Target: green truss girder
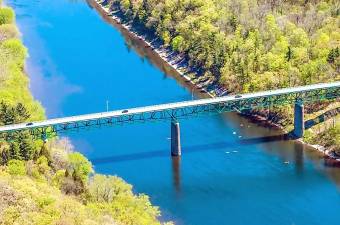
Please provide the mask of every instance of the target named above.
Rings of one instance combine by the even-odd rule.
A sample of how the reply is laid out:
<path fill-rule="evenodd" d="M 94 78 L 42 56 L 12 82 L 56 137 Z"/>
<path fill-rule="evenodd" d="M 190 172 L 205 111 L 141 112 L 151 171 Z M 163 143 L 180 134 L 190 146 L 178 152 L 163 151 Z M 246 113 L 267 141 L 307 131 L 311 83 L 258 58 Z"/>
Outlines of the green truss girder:
<path fill-rule="evenodd" d="M 191 117 L 217 114 L 234 111 L 239 111 L 289 105 L 298 103 L 301 104 L 306 104 L 320 101 L 331 100 L 338 100 L 340 97 L 340 87 L 332 87 L 332 88 L 312 90 L 298 93 L 293 93 L 277 95 L 272 95 L 242 99 L 236 99 L 221 102 L 190 106 L 186 106 L 181 108 L 173 108 L 157 111 L 151 111 L 140 113 L 116 116 L 116 117 L 103 118 L 85 121 L 78 121 L 70 123 L 64 123 L 46 127 L 26 128 L 24 129 L 27 130 L 35 137 L 41 139 L 48 139 L 62 133 L 73 131 L 80 131 L 95 127 L 109 126 L 113 126 L 133 123 L 154 122 L 185 119 Z M 12 140 L 17 132 L 23 132 L 22 131 L 9 131 L 4 133 L 0 133 L 0 140 Z"/>

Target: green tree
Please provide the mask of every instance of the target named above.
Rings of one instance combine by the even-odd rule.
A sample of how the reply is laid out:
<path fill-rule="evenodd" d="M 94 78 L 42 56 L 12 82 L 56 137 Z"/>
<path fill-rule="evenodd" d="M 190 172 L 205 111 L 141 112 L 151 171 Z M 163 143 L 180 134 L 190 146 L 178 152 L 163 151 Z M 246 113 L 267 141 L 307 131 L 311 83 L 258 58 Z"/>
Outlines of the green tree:
<path fill-rule="evenodd" d="M 20 175 L 22 176 L 26 174 L 26 172 L 25 163 L 23 161 L 14 159 L 9 161 L 7 167 L 7 171 L 12 175 Z"/>
<path fill-rule="evenodd" d="M 181 52 L 183 51 L 184 39 L 182 36 L 179 35 L 175 37 L 172 41 L 172 46 L 173 50 Z"/>
<path fill-rule="evenodd" d="M 121 178 L 115 176 L 111 176 L 99 175 L 97 174 L 90 180 L 89 185 L 89 190 L 90 198 L 92 201 L 99 202 L 108 202 L 108 203 L 112 202 L 118 197 L 127 196 L 132 195 L 132 186 L 123 181 Z"/>
<path fill-rule="evenodd" d="M 339 58 L 340 54 L 340 52 L 339 47 L 337 47 L 335 48 L 330 50 L 328 55 L 327 57 L 327 61 L 332 64 L 334 63 L 337 58 Z"/>
<path fill-rule="evenodd" d="M 15 15 L 13 10 L 11 8 L 5 7 L 4 8 L 0 8 L 0 25 L 13 23 L 15 19 Z"/>
<path fill-rule="evenodd" d="M 11 60 L 17 64 L 20 68 L 23 68 L 24 64 L 24 60 L 26 59 L 27 55 L 27 49 L 23 46 L 22 42 L 18 39 L 8 39 L 1 43 L 0 47 L 0 51 L 3 51 L 6 55 L 9 58 L 6 60 Z"/>
<path fill-rule="evenodd" d="M 292 50 L 290 46 L 288 46 L 288 49 L 286 55 L 286 59 L 288 62 L 293 58 L 293 54 Z"/>
<path fill-rule="evenodd" d="M 38 167 L 39 172 L 42 174 L 46 174 L 50 171 L 50 167 L 49 167 L 47 158 L 44 156 L 42 156 L 38 158 L 36 162 L 36 163 Z"/>
<path fill-rule="evenodd" d="M 20 153 L 21 158 L 27 161 L 33 159 L 35 152 L 36 147 L 34 142 L 32 138 L 28 132 L 26 131 L 22 131 L 21 133 L 20 131 L 19 137 L 17 140 L 19 141 L 19 145 Z"/>
<path fill-rule="evenodd" d="M 67 171 L 71 176 L 72 174 L 73 179 L 77 181 L 81 181 L 84 185 L 87 183 L 89 174 L 93 172 L 92 165 L 88 160 L 88 159 L 78 152 L 73 153 L 69 154 L 68 159 L 69 157 L 69 165 Z"/>
<path fill-rule="evenodd" d="M 10 157 L 8 158 L 13 159 L 21 160 L 22 158 L 20 152 L 20 144 L 18 142 L 14 141 L 13 141 L 11 143 L 10 141 L 9 155 Z"/>

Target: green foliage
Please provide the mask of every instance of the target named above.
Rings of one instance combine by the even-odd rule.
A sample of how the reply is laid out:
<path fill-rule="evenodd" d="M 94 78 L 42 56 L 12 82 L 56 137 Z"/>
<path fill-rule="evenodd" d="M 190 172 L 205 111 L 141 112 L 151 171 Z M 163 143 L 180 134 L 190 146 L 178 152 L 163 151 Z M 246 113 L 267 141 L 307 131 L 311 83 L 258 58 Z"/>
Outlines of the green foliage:
<path fill-rule="evenodd" d="M 310 134 L 308 139 L 304 139 L 309 143 L 317 143 L 327 148 L 333 149 L 336 151 L 340 151 L 340 126 L 338 123 L 336 126 L 332 127 L 331 128 L 324 131 L 319 134 L 314 135 Z"/>
<path fill-rule="evenodd" d="M 2 52 L 8 57 L 7 60 L 10 60 L 15 63 L 21 68 L 23 67 L 25 58 L 27 57 L 27 49 L 23 46 L 22 42 L 18 39 L 10 39 L 3 41 L 0 46 L 0 51 L 4 51 Z"/>
<path fill-rule="evenodd" d="M 108 202 L 108 203 L 112 202 L 120 196 L 125 196 L 132 195 L 132 186 L 126 183 L 120 178 L 115 176 L 110 176 L 100 175 L 96 174 L 90 181 L 88 190 L 89 190 L 90 199 L 95 202 Z"/>
<path fill-rule="evenodd" d="M 182 51 L 184 47 L 184 38 L 181 36 L 176 36 L 172 41 L 172 48 L 176 51 Z"/>
<path fill-rule="evenodd" d="M 89 174 L 93 172 L 92 165 L 88 160 L 88 159 L 78 152 L 76 152 L 68 155 L 68 159 L 69 165 L 67 171 L 76 181 L 80 181 L 84 184 L 86 184 L 87 183 Z"/>
<path fill-rule="evenodd" d="M 26 174 L 26 172 L 25 163 L 22 161 L 14 159 L 15 160 L 11 160 L 8 162 L 7 169 L 8 173 L 12 175 L 20 175 L 22 176 Z"/>
<path fill-rule="evenodd" d="M 42 174 L 47 174 L 49 172 L 50 168 L 48 164 L 48 161 L 46 157 L 44 156 L 42 156 L 38 158 L 36 162 L 36 163 L 38 167 L 39 172 Z"/>
<path fill-rule="evenodd" d="M 7 158 L 12 159 L 21 160 L 22 158 L 20 154 L 20 144 L 18 142 L 14 141 L 10 143 L 10 147 L 9 154 Z"/>
<path fill-rule="evenodd" d="M 119 198 L 115 201 L 109 204 L 107 203 L 89 203 L 88 206 L 93 210 L 105 212 L 115 219 L 119 224 L 134 225 L 157 225 L 161 224 L 157 221 L 156 217 L 159 216 L 159 211 L 156 207 L 152 207 L 148 197 L 145 195 L 141 195 L 137 196 L 128 196 L 123 198 Z"/>
<path fill-rule="evenodd" d="M 57 170 L 53 176 L 52 180 L 52 184 L 56 187 L 58 187 L 60 190 L 64 181 L 65 175 L 65 170 Z"/>
<path fill-rule="evenodd" d="M 38 180 L 44 180 L 44 178 L 40 172 L 38 166 L 34 163 L 35 162 L 31 160 L 26 163 L 26 171 L 27 175 L 34 178 Z"/>
<path fill-rule="evenodd" d="M 4 144 L 4 148 L 1 153 L 2 153 L 2 161 L 1 159 L 2 164 L 6 164 L 7 161 L 11 159 L 26 160 L 32 160 L 36 154 L 36 153 L 40 146 L 40 143 L 34 140 L 28 131 L 24 131 L 14 134 L 10 134 L 8 138 L 10 138 L 11 142 L 7 144 Z M 2 145 L 0 142 L 0 146 Z"/>
<path fill-rule="evenodd" d="M 303 140 L 304 138 L 304 141 L 308 142 L 306 143 L 311 143 L 313 139 L 313 134 L 310 130 L 306 130 L 304 133 Z"/>
<path fill-rule="evenodd" d="M 4 8 L 0 8 L 0 25 L 13 23 L 15 19 L 15 15 L 13 10 L 11 8 L 5 7 Z"/>
<path fill-rule="evenodd" d="M 19 39 L 14 39 L 18 36 L 18 32 L 15 26 L 11 24 L 5 24 L 0 26 L 0 110 L 0 125 L 6 125 L 25 122 L 29 120 L 39 120 L 45 117 L 44 115 L 44 111 L 39 103 L 34 100 L 28 87 L 28 78 L 23 72 L 24 63 L 28 52 Z M 1 164 L 2 166 L 12 159 L 23 160 L 29 160 L 33 159 L 40 148 L 41 144 L 37 141 L 34 141 L 30 134 L 27 132 L 22 132 L 10 135 L 7 138 L 12 141 L 10 143 L 0 142 Z M 7 17 L 6 22 L 13 22 L 15 15 L 7 16 L 14 12 L 7 8 L 0 8 L 0 20 Z"/>
<path fill-rule="evenodd" d="M 26 121 L 30 116 L 26 109 L 23 105 L 22 103 L 19 103 L 14 107 L 11 106 L 2 101 L 0 104 L 0 124 L 1 122 L 4 126 L 5 125 L 17 123 L 21 123 Z"/>
<path fill-rule="evenodd" d="M 107 4 L 112 6 L 113 10 L 119 9 L 124 12 L 127 19 L 144 24 L 147 29 L 163 40 L 164 45 L 171 45 L 172 49 L 182 53 L 186 53 L 190 66 L 201 75 L 212 74 L 207 80 L 219 82 L 233 92 L 246 92 L 323 82 L 328 82 L 340 79 L 338 58 L 339 54 L 339 20 L 336 3 L 332 1 L 318 1 L 313 4 L 302 4 L 298 1 L 286 1 L 278 3 L 277 1 L 257 1 L 208 0 L 158 1 L 150 0 L 140 1 L 118 0 L 108 0 Z"/>
<path fill-rule="evenodd" d="M 123 181 L 121 178 L 115 176 L 95 175 L 90 181 L 88 190 L 90 203 L 89 204 L 90 207 L 95 210 L 101 210 L 106 212 L 122 224 L 139 225 L 145 225 L 160 224 L 156 219 L 160 214 L 158 208 L 151 205 L 149 199 L 146 195 L 142 195 L 134 196 L 132 192 L 132 186 Z"/>
<path fill-rule="evenodd" d="M 0 168 L 0 224 L 67 224 L 71 225 L 88 224 L 94 225 L 109 224 L 130 224 L 147 225 L 160 224 L 157 219 L 159 212 L 157 208 L 152 206 L 147 196 L 143 195 L 137 196 L 132 193 L 132 187 L 121 179 L 117 177 L 110 177 L 95 175 L 89 184 L 89 176 L 93 171 L 91 163 L 80 153 L 75 153 L 65 147 L 70 143 L 59 141 L 51 140 L 48 145 L 33 139 L 29 132 L 19 132 L 7 137 L 12 141 L 0 141 L 0 165 L 8 165 Z M 28 78 L 23 72 L 24 63 L 27 55 L 27 50 L 17 38 L 19 34 L 13 25 L 0 25 L 0 126 L 44 119 L 44 111 L 39 103 L 34 100 L 28 88 Z M 5 18 L 6 23 L 13 22 L 14 16 L 1 17 L 11 10 L 0 9 L 0 20 Z M 125 5 L 128 11 L 131 6 L 127 0 Z M 69 196 L 70 193 L 77 196 Z"/>
<path fill-rule="evenodd" d="M 26 176 L 16 177 L 18 176 L 8 176 L 7 173 L 0 172 L 0 198 L 2 210 L 0 212 L 0 224 L 68 224 L 72 225 L 81 224 L 91 224 L 95 225 L 106 224 L 147 225 L 158 225 L 162 224 L 156 220 L 159 215 L 159 211 L 156 207 L 152 206 L 147 196 L 143 195 L 135 196 L 131 190 L 131 186 L 127 184 L 122 180 L 116 177 L 96 176 L 97 187 L 102 188 L 107 188 L 115 190 L 115 198 L 110 201 L 96 201 L 92 199 L 85 204 L 73 197 L 62 194 L 60 190 L 52 186 L 46 181 L 33 179 Z M 117 185 L 116 188 L 107 185 Z"/>
<path fill-rule="evenodd" d="M 330 50 L 329 54 L 328 55 L 327 60 L 329 63 L 333 63 L 337 60 L 339 60 L 340 52 L 339 47 L 337 47 L 335 48 Z"/>

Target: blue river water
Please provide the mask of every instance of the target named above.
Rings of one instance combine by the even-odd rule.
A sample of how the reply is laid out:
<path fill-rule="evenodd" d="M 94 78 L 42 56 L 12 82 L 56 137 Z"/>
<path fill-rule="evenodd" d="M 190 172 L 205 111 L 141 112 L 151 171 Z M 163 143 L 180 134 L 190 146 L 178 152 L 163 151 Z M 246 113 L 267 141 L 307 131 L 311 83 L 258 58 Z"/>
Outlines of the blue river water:
<path fill-rule="evenodd" d="M 96 172 L 120 176 L 133 185 L 136 192 L 142 192 L 149 195 L 153 204 L 160 206 L 162 213 L 161 220 L 172 220 L 177 224 L 194 225 L 237 224 L 320 225 L 340 225 L 340 170 L 325 166 L 323 157 L 305 146 L 295 142 L 281 140 L 280 132 L 272 129 L 261 127 L 233 113 L 227 113 L 223 115 L 188 119 L 181 121 L 183 154 L 181 159 L 171 159 L 170 154 L 170 123 L 156 123 L 134 124 L 125 126 L 95 129 L 68 134 L 76 149 L 86 155 L 94 165 Z M 31 78 L 31 88 L 35 97 L 41 101 L 49 118 L 104 111 L 109 107 L 109 110 L 186 100 L 192 99 L 192 90 L 186 84 L 175 78 L 176 74 L 164 64 L 138 41 L 132 38 L 118 26 L 114 26 L 103 19 L 97 11 L 86 1 L 68 0 L 49 1 L 45 0 L 7 0 L 6 3 L 13 7 L 17 14 L 17 21 L 25 44 L 30 51 L 26 69 Z"/>

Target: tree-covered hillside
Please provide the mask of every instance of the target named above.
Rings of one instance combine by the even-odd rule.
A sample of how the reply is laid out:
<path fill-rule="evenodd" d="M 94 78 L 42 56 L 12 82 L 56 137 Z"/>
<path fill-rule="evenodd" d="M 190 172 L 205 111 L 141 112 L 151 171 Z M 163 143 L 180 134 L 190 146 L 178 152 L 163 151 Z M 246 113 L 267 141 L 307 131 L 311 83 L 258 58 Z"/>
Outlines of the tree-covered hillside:
<path fill-rule="evenodd" d="M 46 145 L 42 154 L 36 159 L 26 161 L 25 160 L 10 159 L 7 164 L 0 166 L 0 224 L 8 225 L 17 224 L 48 225 L 46 224 L 67 225 L 161 225 L 157 218 L 160 214 L 158 208 L 151 205 L 148 196 L 143 194 L 135 195 L 132 190 L 133 187 L 117 176 L 106 176 L 93 173 L 93 169 L 91 164 L 84 156 L 79 153 L 72 151 L 66 140 L 60 140 L 58 141 L 51 141 Z"/>
<path fill-rule="evenodd" d="M 44 110 L 39 102 L 36 101 L 31 94 L 29 88 L 29 80 L 24 71 L 24 66 L 27 55 L 27 50 L 19 39 L 19 33 L 14 23 L 15 21 L 15 15 L 12 9 L 7 7 L 2 7 L 0 6 L 0 126 L 16 123 L 22 123 L 30 120 L 32 121 L 41 120 L 45 118 Z M 0 166 L 6 163 L 11 159 L 19 159 L 30 160 L 36 156 L 38 149 L 42 147 L 42 142 L 33 140 L 31 136 L 26 132 L 16 135 L 16 142 L 5 142 L 0 139 Z"/>
<path fill-rule="evenodd" d="M 105 0 L 103 4 L 108 4 L 114 9 L 119 9 L 128 18 L 142 24 L 148 29 L 162 39 L 165 45 L 171 46 L 174 51 L 185 53 L 191 66 L 199 70 L 208 79 L 219 82 L 233 92 L 250 92 L 285 87 L 340 80 L 340 63 L 339 59 L 340 51 L 340 2 L 335 0 L 256 0 L 243 0 L 237 1 L 227 0 Z"/>
<path fill-rule="evenodd" d="M 47 224 L 70 225 L 82 224 L 89 225 L 161 225 L 157 218 L 161 214 L 158 208 L 151 205 L 148 196 L 143 194 L 135 195 L 132 190 L 132 186 L 128 184 L 119 177 L 95 174 L 91 163 L 81 154 L 74 151 L 67 140 L 52 139 L 45 143 L 32 137 L 29 132 L 20 132 L 0 139 L 0 224 L 8 225 L 15 224 L 32 224 L 43 225 Z M 0 2 L 0 126 L 17 123 L 41 120 L 45 118 L 44 109 L 32 96 L 29 89 L 29 80 L 24 71 L 24 67 L 27 51 L 19 38 L 19 33 L 15 25 L 15 15 L 12 9 L 8 7 L 2 7 Z"/>

